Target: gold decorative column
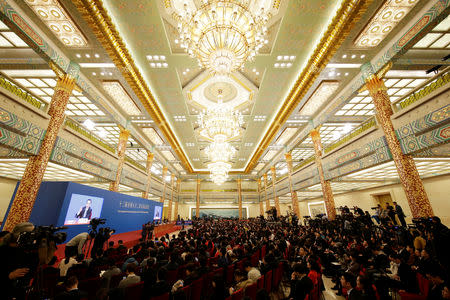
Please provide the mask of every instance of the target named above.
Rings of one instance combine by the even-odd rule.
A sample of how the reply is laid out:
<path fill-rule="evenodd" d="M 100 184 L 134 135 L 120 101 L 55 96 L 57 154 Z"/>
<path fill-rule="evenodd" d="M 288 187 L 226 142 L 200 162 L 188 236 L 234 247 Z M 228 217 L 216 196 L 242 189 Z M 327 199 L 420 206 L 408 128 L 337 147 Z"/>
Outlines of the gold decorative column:
<path fill-rule="evenodd" d="M 265 173 L 264 175 L 263 173 L 264 185 L 265 198 L 266 206 L 266 210 L 267 212 L 270 208 L 270 200 L 268 199 L 267 192 L 267 188 L 268 182 L 267 177 L 267 173 Z"/>
<path fill-rule="evenodd" d="M 161 199 L 161 203 L 162 202 L 164 206 L 164 204 L 166 197 L 166 177 L 168 170 L 168 169 L 165 165 L 162 170 L 162 177 L 163 187 L 163 191 Z"/>
<path fill-rule="evenodd" d="M 196 218 L 199 218 L 200 214 L 199 212 L 200 208 L 200 185 L 201 179 L 197 178 L 196 195 Z"/>
<path fill-rule="evenodd" d="M 414 218 L 421 217 L 425 217 L 434 216 L 433 211 L 419 174 L 412 156 L 403 154 L 399 140 L 397 138 L 391 119 L 393 112 L 387 89 L 382 79 L 373 74 L 366 79 L 366 87 L 373 101 L 376 111 L 376 117 L 385 135 L 388 146 L 390 150 L 397 169 L 398 174 L 407 198 L 412 214 Z"/>
<path fill-rule="evenodd" d="M 151 169 L 154 158 L 154 154 L 152 152 L 148 151 L 147 154 L 146 170 L 147 176 L 147 181 L 145 190 L 142 194 L 142 198 L 148 199 L 148 197 L 151 187 L 151 180 L 152 178 L 151 173 Z"/>
<path fill-rule="evenodd" d="M 241 178 L 238 178 L 237 181 L 238 196 L 238 200 L 239 216 L 239 220 L 243 219 L 242 218 L 242 197 L 241 182 Z"/>
<path fill-rule="evenodd" d="M 177 179 L 177 201 L 175 202 L 174 213 L 174 218 L 176 222 L 178 219 L 178 207 L 180 199 L 180 191 L 181 183 L 181 179 Z"/>
<path fill-rule="evenodd" d="M 110 186 L 109 190 L 112 191 L 117 192 L 119 187 L 121 174 L 123 169 L 123 167 L 125 160 L 125 153 L 128 139 L 130 134 L 129 130 L 127 130 L 121 127 L 120 129 L 118 145 L 117 146 L 118 163 L 115 181 L 110 183 Z"/>
<path fill-rule="evenodd" d="M 336 211 L 335 206 L 334 199 L 330 183 L 327 179 L 326 181 L 323 170 L 321 156 L 322 158 L 322 147 L 320 135 L 319 131 L 317 129 L 313 129 L 310 134 L 314 145 L 315 153 L 315 160 L 319 175 L 321 183 L 323 195 L 328 217 L 330 220 L 334 220 L 336 216 Z"/>
<path fill-rule="evenodd" d="M 169 201 L 167 213 L 168 219 L 169 222 L 173 220 L 172 217 L 172 213 L 173 197 L 174 187 L 175 175 L 173 174 L 171 174 L 171 197 Z"/>
<path fill-rule="evenodd" d="M 276 170 L 275 166 L 273 166 L 271 167 L 272 181 L 273 192 L 275 207 L 277 212 L 277 216 L 279 216 L 281 213 L 280 208 L 279 199 L 276 194 Z"/>
<path fill-rule="evenodd" d="M 298 218 L 300 218 L 299 204 L 298 201 L 297 192 L 293 189 L 292 178 L 293 168 L 292 157 L 291 153 L 287 152 L 289 153 L 285 153 L 285 157 L 287 165 L 288 173 L 289 187 L 291 196 L 292 204 L 293 211 Z"/>
<path fill-rule="evenodd" d="M 258 198 L 260 211 L 260 215 L 264 216 L 264 211 L 263 202 L 261 200 L 261 180 L 262 179 L 258 178 Z"/>
<path fill-rule="evenodd" d="M 30 157 L 9 212 L 3 230 L 11 231 L 16 224 L 28 221 L 48 163 L 52 151 L 57 137 L 65 118 L 65 110 L 70 96 L 75 85 L 74 80 L 70 75 L 65 75 L 58 80 L 54 92 L 48 113 L 50 117 L 45 135 L 38 154 Z"/>

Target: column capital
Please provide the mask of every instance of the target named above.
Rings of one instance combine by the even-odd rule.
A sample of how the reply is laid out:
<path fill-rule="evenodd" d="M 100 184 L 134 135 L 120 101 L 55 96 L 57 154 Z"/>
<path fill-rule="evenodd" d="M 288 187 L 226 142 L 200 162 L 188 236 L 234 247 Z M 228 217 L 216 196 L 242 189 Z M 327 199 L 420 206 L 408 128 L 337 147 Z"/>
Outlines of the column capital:
<path fill-rule="evenodd" d="M 152 162 L 153 162 L 154 158 L 154 153 L 153 153 L 149 151 L 147 151 L 147 161 Z"/>
<path fill-rule="evenodd" d="M 167 173 L 168 169 L 165 165 L 162 170 L 162 176 L 165 177 Z M 163 179 L 164 181 L 164 178 Z"/>
<path fill-rule="evenodd" d="M 119 136 L 119 140 L 128 140 L 128 139 L 130 135 L 130 131 L 126 129 L 121 127 L 120 130 Z"/>
<path fill-rule="evenodd" d="M 314 141 L 312 142 L 319 141 L 320 141 L 320 137 L 319 126 L 318 128 L 312 129 L 310 133 L 311 139 Z"/>
<path fill-rule="evenodd" d="M 201 180 L 202 179 L 198 178 L 196 180 L 198 185 L 199 183 L 200 185 Z"/>
<path fill-rule="evenodd" d="M 74 78 L 70 75 L 68 74 L 64 74 L 63 76 L 59 78 L 55 87 L 55 91 L 58 90 L 62 90 L 70 94 L 71 94 L 75 86 L 75 82 Z"/>
<path fill-rule="evenodd" d="M 264 175 L 263 173 L 264 180 L 266 180 L 268 175 L 267 174 L 266 172 Z"/>
<path fill-rule="evenodd" d="M 384 81 L 380 78 L 378 76 L 374 75 L 375 76 L 371 76 L 366 79 L 366 84 L 365 86 L 371 95 L 373 95 L 381 91 L 385 91 L 388 89 L 387 88 L 384 83 Z"/>
<path fill-rule="evenodd" d="M 290 152 L 286 152 L 285 155 L 285 160 L 288 162 L 292 162 L 292 156 Z"/>
<path fill-rule="evenodd" d="M 272 174 L 276 173 L 276 169 L 275 166 L 271 166 L 271 168 L 270 169 Z"/>
<path fill-rule="evenodd" d="M 240 179 L 242 178 L 237 178 L 236 181 L 239 185 L 240 184 L 242 180 Z"/>

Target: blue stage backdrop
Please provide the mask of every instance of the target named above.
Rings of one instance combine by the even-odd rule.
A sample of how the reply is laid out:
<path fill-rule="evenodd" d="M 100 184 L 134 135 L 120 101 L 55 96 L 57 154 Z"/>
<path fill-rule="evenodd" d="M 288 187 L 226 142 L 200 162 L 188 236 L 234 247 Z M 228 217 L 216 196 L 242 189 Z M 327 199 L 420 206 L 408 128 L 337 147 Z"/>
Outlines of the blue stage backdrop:
<path fill-rule="evenodd" d="M 82 232 L 87 232 L 91 229 L 88 224 L 92 218 L 103 218 L 107 219 L 106 223 L 98 227 L 109 227 L 115 229 L 116 233 L 120 233 L 138 230 L 142 228 L 142 224 L 153 220 L 155 213 L 155 207 L 157 212 L 162 212 L 162 203 L 92 187 L 70 182 L 43 182 L 41 186 L 30 217 L 30 221 L 38 226 L 43 226 L 52 225 L 69 227 L 65 231 L 68 235 L 66 242 L 76 235 Z M 5 216 L 5 220 L 10 208 L 9 206 Z"/>

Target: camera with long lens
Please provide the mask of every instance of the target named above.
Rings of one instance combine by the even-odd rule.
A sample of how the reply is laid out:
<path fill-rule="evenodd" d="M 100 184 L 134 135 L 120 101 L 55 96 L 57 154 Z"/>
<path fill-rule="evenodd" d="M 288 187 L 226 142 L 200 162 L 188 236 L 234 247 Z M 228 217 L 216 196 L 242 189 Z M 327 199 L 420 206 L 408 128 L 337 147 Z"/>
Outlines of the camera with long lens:
<path fill-rule="evenodd" d="M 67 229 L 67 227 L 55 227 L 52 225 L 50 226 L 36 226 L 33 231 L 28 231 L 22 232 L 19 236 L 17 241 L 18 245 L 26 250 L 35 250 L 49 244 L 53 242 L 57 244 L 63 243 L 67 237 L 67 232 L 57 232 L 59 231 Z"/>
<path fill-rule="evenodd" d="M 423 230 L 432 230 L 433 228 L 433 223 L 431 218 L 427 217 L 421 217 L 419 218 L 413 218 L 412 221 L 415 227 L 420 229 Z"/>
<path fill-rule="evenodd" d="M 90 221 L 90 225 L 91 227 L 93 232 L 96 233 L 97 233 L 97 227 L 102 224 L 104 224 L 106 223 L 106 219 L 102 218 L 94 218 Z"/>

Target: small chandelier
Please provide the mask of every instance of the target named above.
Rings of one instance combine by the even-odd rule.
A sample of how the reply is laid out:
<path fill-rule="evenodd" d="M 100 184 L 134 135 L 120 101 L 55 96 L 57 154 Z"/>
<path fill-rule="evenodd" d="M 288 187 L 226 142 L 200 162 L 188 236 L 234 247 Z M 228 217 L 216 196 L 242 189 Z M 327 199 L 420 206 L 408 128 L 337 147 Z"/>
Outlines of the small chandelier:
<path fill-rule="evenodd" d="M 214 73 L 227 74 L 242 68 L 246 60 L 253 60 L 259 49 L 269 41 L 265 38 L 267 31 L 266 25 L 272 14 L 271 10 L 278 6 L 272 4 L 273 0 L 204 0 L 200 1 L 186 0 L 182 2 L 173 0 L 176 14 L 175 18 L 178 22 L 178 29 L 181 47 L 183 47 L 190 56 L 197 58 L 201 67 L 208 69 Z"/>
<path fill-rule="evenodd" d="M 228 177 L 228 173 L 231 168 L 231 164 L 227 162 L 218 161 L 220 162 L 216 162 L 210 163 L 208 164 L 208 168 L 210 171 L 210 177 L 213 182 L 219 185 L 220 185 L 225 182 Z"/>
<path fill-rule="evenodd" d="M 234 111 L 228 106 L 222 103 L 222 95 L 219 94 L 218 104 L 200 113 L 198 118 L 198 122 L 201 129 L 199 133 L 201 136 L 209 140 L 219 142 L 223 142 L 231 140 L 237 137 L 241 134 L 241 127 L 243 124 L 243 119 L 242 114 L 238 111 Z"/>
<path fill-rule="evenodd" d="M 208 168 L 210 172 L 210 177 L 213 182 L 220 185 L 225 182 L 228 177 L 228 173 L 231 168 L 231 165 L 228 161 L 232 158 L 236 151 L 236 149 L 227 142 L 217 142 L 215 141 L 205 148 L 205 152 L 208 156 L 211 163 L 208 164 Z"/>

